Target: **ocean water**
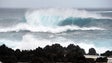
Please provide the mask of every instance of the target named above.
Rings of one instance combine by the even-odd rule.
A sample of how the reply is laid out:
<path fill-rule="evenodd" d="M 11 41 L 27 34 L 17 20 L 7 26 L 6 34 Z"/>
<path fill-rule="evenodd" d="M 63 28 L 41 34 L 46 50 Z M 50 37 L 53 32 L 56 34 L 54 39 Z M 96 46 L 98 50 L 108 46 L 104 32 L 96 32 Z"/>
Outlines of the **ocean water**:
<path fill-rule="evenodd" d="M 102 53 L 106 51 L 107 50 L 112 50 L 112 9 L 71 9 L 73 8 L 67 9 L 57 9 L 53 8 L 43 9 L 5 9 L 1 8 L 0 11 L 0 46 L 1 44 L 5 44 L 9 47 L 16 49 L 18 48 L 22 50 L 23 49 L 34 49 L 37 47 L 43 47 L 47 45 L 52 45 L 50 44 L 58 43 L 62 45 L 62 46 L 66 46 L 69 44 L 73 44 L 78 45 L 82 48 L 84 48 L 87 53 L 88 51 L 88 49 L 92 47 L 95 48 L 98 53 Z"/>

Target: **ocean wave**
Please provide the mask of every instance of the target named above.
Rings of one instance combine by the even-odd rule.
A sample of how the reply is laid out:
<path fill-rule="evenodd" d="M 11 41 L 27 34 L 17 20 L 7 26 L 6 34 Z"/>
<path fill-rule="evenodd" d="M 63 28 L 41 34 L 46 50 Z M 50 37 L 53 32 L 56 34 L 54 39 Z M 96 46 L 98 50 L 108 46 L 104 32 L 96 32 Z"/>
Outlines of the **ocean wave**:
<path fill-rule="evenodd" d="M 84 10 L 70 9 L 39 9 L 35 10 L 28 10 L 25 15 L 26 22 L 30 25 L 37 27 L 38 26 L 53 27 L 60 26 L 62 24 L 66 22 L 68 26 L 69 25 L 77 25 L 77 26 L 88 22 L 88 23 L 92 21 L 103 21 L 103 19 L 107 21 L 107 20 L 112 21 L 112 19 L 109 17 L 105 17 L 100 14 L 94 13 Z"/>
<path fill-rule="evenodd" d="M 112 11 L 95 11 L 95 13 L 112 13 Z"/>
<path fill-rule="evenodd" d="M 0 28 L 0 32 L 18 32 L 22 30 L 25 31 L 23 30 L 27 31 L 25 30 L 32 32 L 47 32 L 56 33 L 65 32 L 69 30 L 72 30 L 70 31 L 75 30 L 106 30 L 106 29 L 95 27 L 85 27 L 71 26 L 65 26 L 51 27 L 46 27 L 40 26 L 36 27 L 29 25 L 25 23 L 20 23 L 22 24 L 18 24 L 17 26 L 5 28 Z"/>
<path fill-rule="evenodd" d="M 108 17 L 103 17 L 102 15 L 95 13 L 90 12 L 85 10 L 71 9 L 37 9 L 33 10 L 28 10 L 25 15 L 24 22 L 25 23 L 21 23 L 14 25 L 16 26 L 0 28 L 0 32 L 11 32 L 13 31 L 18 32 L 22 30 L 24 31 L 25 30 L 32 32 L 47 32 L 56 33 L 65 32 L 69 30 L 72 30 L 70 31 L 75 30 L 106 30 L 105 27 L 103 27 L 106 22 L 110 23 L 111 21 L 112 23 L 112 19 Z"/>

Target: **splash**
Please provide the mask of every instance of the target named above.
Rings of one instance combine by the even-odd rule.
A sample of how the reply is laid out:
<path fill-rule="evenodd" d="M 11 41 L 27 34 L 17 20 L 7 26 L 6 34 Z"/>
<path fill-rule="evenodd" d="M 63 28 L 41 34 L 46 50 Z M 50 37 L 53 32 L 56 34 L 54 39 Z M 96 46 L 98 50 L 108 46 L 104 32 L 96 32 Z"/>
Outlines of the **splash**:
<path fill-rule="evenodd" d="M 102 18 L 102 16 L 98 14 L 93 13 L 95 14 L 86 11 L 84 10 L 70 9 L 39 9 L 35 10 L 31 10 L 27 11 L 25 16 L 26 18 L 27 23 L 33 26 L 45 26 L 52 27 L 50 26 L 54 27 L 59 25 L 57 24 L 60 24 L 62 21 L 67 19 L 71 17 L 74 19 L 77 18 L 94 18 L 98 19 Z"/>
<path fill-rule="evenodd" d="M 2 28 L 0 28 L 0 32 L 8 32 L 15 31 L 17 32 L 23 30 L 27 30 L 31 32 L 48 32 L 57 33 L 64 32 L 69 30 L 73 31 L 71 30 L 106 30 L 105 28 L 99 27 L 95 25 L 91 25 L 91 21 L 94 24 L 93 22 L 95 22 L 96 25 L 96 21 L 103 21 L 104 18 L 104 22 L 106 18 L 107 19 L 109 20 L 109 18 L 101 16 L 102 15 L 98 14 L 86 11 L 86 10 L 70 9 L 36 9 L 34 10 L 28 10 L 25 15 L 25 23 L 20 23 L 12 27 Z"/>

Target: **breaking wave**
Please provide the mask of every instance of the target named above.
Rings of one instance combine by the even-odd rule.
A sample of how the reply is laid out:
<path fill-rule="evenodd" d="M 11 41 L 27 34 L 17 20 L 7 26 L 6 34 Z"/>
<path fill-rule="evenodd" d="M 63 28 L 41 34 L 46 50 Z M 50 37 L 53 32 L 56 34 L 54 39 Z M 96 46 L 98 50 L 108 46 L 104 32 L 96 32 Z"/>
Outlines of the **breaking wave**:
<path fill-rule="evenodd" d="M 107 17 L 103 17 L 102 15 L 95 13 L 89 12 L 85 10 L 69 9 L 37 9 L 35 10 L 28 10 L 25 15 L 25 23 L 18 23 L 20 24 L 13 26 L 15 27 L 0 28 L 0 32 L 4 32 L 17 31 L 17 32 L 21 30 L 27 30 L 33 32 L 49 32 L 56 33 L 63 32 L 69 30 L 107 30 L 103 27 L 101 27 L 101 24 L 99 24 L 96 22 L 109 23 L 111 20 L 112 22 L 111 18 Z"/>
<path fill-rule="evenodd" d="M 54 28 L 50 27 L 46 27 L 40 26 L 36 27 L 30 26 L 26 24 L 20 24 L 14 27 L 4 28 L 0 28 L 0 32 L 13 32 L 11 31 L 16 32 L 18 32 L 23 30 L 24 31 L 37 32 L 48 32 L 57 33 L 64 32 L 69 30 L 73 31 L 71 30 L 104 30 L 106 29 L 95 27 L 85 27 L 71 26 L 63 26 Z"/>

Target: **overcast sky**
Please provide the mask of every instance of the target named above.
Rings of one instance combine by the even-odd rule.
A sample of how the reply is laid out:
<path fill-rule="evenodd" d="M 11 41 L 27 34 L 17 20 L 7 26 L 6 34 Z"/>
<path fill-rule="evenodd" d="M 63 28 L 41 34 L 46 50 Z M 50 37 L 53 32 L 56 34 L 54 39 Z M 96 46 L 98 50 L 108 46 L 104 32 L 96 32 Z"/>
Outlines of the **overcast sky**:
<path fill-rule="evenodd" d="M 112 8 L 112 0 L 0 0 L 0 8 L 51 8 L 49 7 L 58 8 Z"/>

